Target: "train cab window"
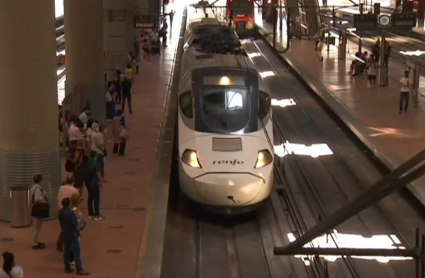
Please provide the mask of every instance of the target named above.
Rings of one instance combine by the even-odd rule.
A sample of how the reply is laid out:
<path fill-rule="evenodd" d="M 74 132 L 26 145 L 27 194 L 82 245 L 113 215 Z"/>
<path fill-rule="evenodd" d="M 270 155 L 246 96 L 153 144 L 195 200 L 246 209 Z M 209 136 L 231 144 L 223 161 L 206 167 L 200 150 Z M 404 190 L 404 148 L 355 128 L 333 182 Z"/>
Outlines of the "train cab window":
<path fill-rule="evenodd" d="M 203 99 L 203 107 L 202 111 L 205 124 L 215 131 L 230 132 L 234 132 L 243 129 L 250 119 L 249 114 L 247 91 L 245 88 L 239 88 L 211 87 L 209 88 L 205 88 Z"/>
<path fill-rule="evenodd" d="M 189 118 L 193 118 L 192 101 L 191 91 L 187 91 L 180 96 L 179 101 L 180 107 L 184 115 Z"/>
<path fill-rule="evenodd" d="M 267 93 L 260 91 L 259 94 L 259 108 L 258 115 L 259 113 L 259 118 L 262 119 L 269 113 L 271 105 L 271 99 L 269 95 Z"/>

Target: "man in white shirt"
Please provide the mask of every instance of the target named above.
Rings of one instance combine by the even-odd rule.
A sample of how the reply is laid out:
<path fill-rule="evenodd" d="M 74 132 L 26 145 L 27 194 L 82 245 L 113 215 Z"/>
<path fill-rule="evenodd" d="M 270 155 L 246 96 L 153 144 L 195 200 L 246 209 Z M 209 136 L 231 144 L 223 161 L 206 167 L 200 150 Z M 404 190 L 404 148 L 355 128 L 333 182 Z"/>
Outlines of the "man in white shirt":
<path fill-rule="evenodd" d="M 153 44 L 158 42 L 159 38 L 158 33 L 156 31 L 152 31 L 149 36 L 151 38 L 149 38 L 151 42 L 152 44 L 153 42 Z"/>
<path fill-rule="evenodd" d="M 407 113 L 407 111 L 409 103 L 410 90 L 409 71 L 405 71 L 404 74 L 404 78 L 403 76 L 400 80 L 400 97 L 399 108 L 399 112 L 401 115 L 403 108 L 403 102 L 404 104 L 404 112 Z"/>
<path fill-rule="evenodd" d="M 75 194 L 79 195 L 79 193 L 78 189 L 73 186 L 74 181 L 72 177 L 67 177 L 65 184 L 60 187 L 58 193 L 57 202 L 58 200 L 58 208 L 61 209 L 62 207 L 62 200 L 66 198 L 71 198 L 71 196 Z M 56 247 L 58 251 L 62 252 L 63 248 L 63 244 L 64 240 L 63 235 L 61 232 L 58 239 L 57 238 Z"/>
<path fill-rule="evenodd" d="M 91 112 L 90 108 L 86 107 L 83 112 L 79 115 L 79 118 L 84 125 L 87 124 L 88 121 L 91 117 Z"/>
<path fill-rule="evenodd" d="M 68 130 L 68 143 L 72 141 L 76 140 L 76 141 L 84 139 L 84 135 L 82 134 L 81 130 L 84 126 L 80 119 L 75 119 L 71 124 Z"/>
<path fill-rule="evenodd" d="M 31 204 L 33 205 L 36 203 L 42 202 L 43 203 L 47 202 L 47 198 L 46 200 L 47 195 L 43 190 L 41 187 L 42 175 L 38 174 L 33 176 L 33 180 L 34 184 L 30 189 L 30 196 Z M 42 228 L 43 220 L 43 218 L 34 218 L 33 216 L 33 223 L 32 221 L 33 229 L 33 244 L 32 248 L 35 249 L 43 249 L 45 248 L 45 244 L 40 242 L 39 239 L 39 235 Z"/>

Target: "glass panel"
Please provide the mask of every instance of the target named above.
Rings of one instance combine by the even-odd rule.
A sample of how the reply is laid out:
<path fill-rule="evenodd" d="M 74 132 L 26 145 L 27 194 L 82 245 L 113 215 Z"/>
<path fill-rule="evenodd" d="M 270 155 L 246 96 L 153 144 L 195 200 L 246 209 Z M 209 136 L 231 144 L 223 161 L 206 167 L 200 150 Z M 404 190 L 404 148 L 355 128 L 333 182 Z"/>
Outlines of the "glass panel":
<path fill-rule="evenodd" d="M 226 87 L 210 86 L 212 87 L 205 87 L 204 91 L 202 112 L 205 125 L 215 131 L 232 132 L 243 129 L 248 122 L 250 109 L 249 110 L 247 91 L 245 88 Z"/>
<path fill-rule="evenodd" d="M 253 11 L 254 7 L 254 3 L 252 1 L 248 0 L 234 0 L 230 2 L 230 7 L 232 11 L 233 15 L 243 14 L 244 15 L 250 15 Z"/>
<path fill-rule="evenodd" d="M 271 99 L 269 95 L 267 93 L 263 92 L 260 91 L 259 96 L 259 118 L 262 119 L 269 113 L 271 105 Z"/>
<path fill-rule="evenodd" d="M 180 105 L 180 107 L 184 115 L 189 118 L 193 118 L 192 103 L 192 101 L 191 92 L 189 91 L 182 94 L 179 99 Z"/>

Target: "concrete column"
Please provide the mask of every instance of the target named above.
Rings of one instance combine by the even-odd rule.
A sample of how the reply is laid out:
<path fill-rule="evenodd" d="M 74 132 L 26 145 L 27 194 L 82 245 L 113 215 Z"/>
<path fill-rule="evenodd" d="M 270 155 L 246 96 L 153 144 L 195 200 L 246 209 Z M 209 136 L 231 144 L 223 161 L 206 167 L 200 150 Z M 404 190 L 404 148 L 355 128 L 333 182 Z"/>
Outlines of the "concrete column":
<path fill-rule="evenodd" d="M 106 98 L 105 100 L 104 63 L 103 30 L 103 0 L 64 0 L 64 13 L 65 27 L 66 73 L 66 94 L 75 94 L 76 99 L 80 98 L 78 102 L 81 106 L 85 106 L 89 103 L 91 107 L 94 118 L 104 123 L 106 118 Z M 73 112 L 78 115 L 84 107 L 76 107 Z"/>
<path fill-rule="evenodd" d="M 11 194 L 10 190 L 22 192 L 29 189 L 33 184 L 32 178 L 34 174 L 43 174 L 42 184 L 48 195 L 52 205 L 51 216 L 55 216 L 57 211 L 55 204 L 57 190 L 61 182 L 61 163 L 58 144 L 59 135 L 58 130 L 56 55 L 55 5 L 53 0 L 36 1 L 30 0 L 21 1 L 0 1 L 0 37 L 3 43 L 0 43 L 0 82 L 2 88 L 0 92 L 0 220 L 10 221 L 11 207 Z M 29 196 L 24 193 L 25 197 L 26 202 Z"/>
<path fill-rule="evenodd" d="M 139 36 L 139 31 L 134 27 L 133 20 L 134 15 L 142 13 L 149 13 L 149 2 L 145 0 L 104 0 L 104 34 L 105 50 L 110 54 L 109 58 L 105 60 L 105 67 L 110 70 L 114 70 L 118 67 L 124 69 L 128 60 L 127 56 L 129 51 L 134 51 L 133 46 L 134 38 Z"/>

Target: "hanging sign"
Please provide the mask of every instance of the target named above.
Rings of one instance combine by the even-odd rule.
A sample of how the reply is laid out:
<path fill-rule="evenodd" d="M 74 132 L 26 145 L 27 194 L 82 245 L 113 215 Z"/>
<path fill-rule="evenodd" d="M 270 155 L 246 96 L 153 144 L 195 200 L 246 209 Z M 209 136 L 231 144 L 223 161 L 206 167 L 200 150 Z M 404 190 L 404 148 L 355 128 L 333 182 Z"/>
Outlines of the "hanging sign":
<path fill-rule="evenodd" d="M 156 21 L 156 16 L 154 15 L 135 15 L 134 18 L 134 27 L 141 29 L 154 29 L 156 25 L 155 23 Z"/>

